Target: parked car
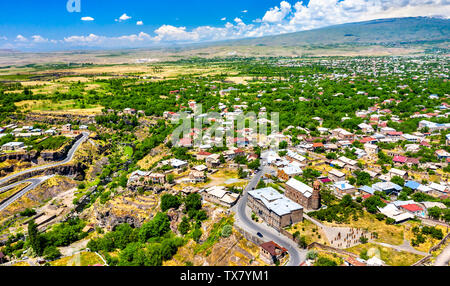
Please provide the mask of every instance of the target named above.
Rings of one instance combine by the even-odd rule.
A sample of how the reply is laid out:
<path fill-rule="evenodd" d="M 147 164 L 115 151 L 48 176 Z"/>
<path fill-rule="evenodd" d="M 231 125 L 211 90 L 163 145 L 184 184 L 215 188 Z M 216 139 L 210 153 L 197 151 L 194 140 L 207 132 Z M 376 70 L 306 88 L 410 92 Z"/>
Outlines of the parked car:
<path fill-rule="evenodd" d="M 257 235 L 261 238 L 264 236 L 259 232 L 257 232 Z"/>

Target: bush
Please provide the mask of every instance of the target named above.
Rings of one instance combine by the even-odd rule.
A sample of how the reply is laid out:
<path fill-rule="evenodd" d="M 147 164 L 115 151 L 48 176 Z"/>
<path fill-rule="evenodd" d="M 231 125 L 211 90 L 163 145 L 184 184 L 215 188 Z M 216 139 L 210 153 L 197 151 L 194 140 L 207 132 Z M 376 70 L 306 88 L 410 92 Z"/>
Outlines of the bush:
<path fill-rule="evenodd" d="M 225 238 L 230 236 L 232 233 L 232 226 L 230 225 L 225 225 L 222 230 L 222 237 L 226 237 Z"/>
<path fill-rule="evenodd" d="M 36 211 L 34 209 L 30 209 L 28 208 L 24 210 L 25 211 L 20 212 L 20 216 L 29 217 L 34 216 L 32 215 L 36 215 Z"/>
<path fill-rule="evenodd" d="M 46 247 L 43 253 L 43 255 L 46 260 L 51 260 L 49 261 L 55 260 L 62 256 L 62 255 L 58 249 L 54 246 L 48 246 L 50 247 Z"/>
<path fill-rule="evenodd" d="M 180 199 L 176 196 L 169 194 L 164 194 L 161 198 L 161 210 L 164 212 L 171 208 L 178 209 L 178 208 L 181 204 Z"/>

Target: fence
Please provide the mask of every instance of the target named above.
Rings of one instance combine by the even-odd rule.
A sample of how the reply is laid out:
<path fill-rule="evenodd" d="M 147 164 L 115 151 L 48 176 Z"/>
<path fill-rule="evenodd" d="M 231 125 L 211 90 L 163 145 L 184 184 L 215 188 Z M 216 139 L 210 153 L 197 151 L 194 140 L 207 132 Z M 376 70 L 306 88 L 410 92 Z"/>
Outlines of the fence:
<path fill-rule="evenodd" d="M 244 236 L 244 238 L 256 244 L 256 245 L 260 245 L 265 242 L 263 240 L 257 236 L 252 234 L 248 232 L 236 225 L 234 225 L 234 228 Z"/>
<path fill-rule="evenodd" d="M 310 243 L 307 247 L 308 250 L 315 247 L 324 250 L 332 252 L 350 256 L 354 258 L 358 258 L 358 256 L 356 254 L 340 249 L 329 246 L 324 245 L 317 242 Z"/>

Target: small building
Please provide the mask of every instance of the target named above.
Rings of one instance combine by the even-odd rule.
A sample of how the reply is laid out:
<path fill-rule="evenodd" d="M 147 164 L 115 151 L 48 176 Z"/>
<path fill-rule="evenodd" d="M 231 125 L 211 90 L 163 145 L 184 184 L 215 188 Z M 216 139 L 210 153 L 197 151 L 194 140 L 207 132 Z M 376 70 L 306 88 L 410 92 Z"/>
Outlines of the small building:
<path fill-rule="evenodd" d="M 356 191 L 356 187 L 348 183 L 348 181 L 339 181 L 341 182 L 337 182 L 333 185 L 336 193 L 337 193 L 337 195 L 341 197 L 348 194 L 349 195 L 353 195 Z"/>
<path fill-rule="evenodd" d="M 189 175 L 189 180 L 194 183 L 198 183 L 205 182 L 207 177 L 204 172 L 200 171 L 194 171 L 196 170 L 192 171 L 191 171 Z"/>
<path fill-rule="evenodd" d="M 299 166 L 300 165 L 294 164 L 290 164 L 284 168 L 278 169 L 277 176 L 282 180 L 286 181 L 294 177 L 302 174 L 303 172 Z"/>
<path fill-rule="evenodd" d="M 203 200 L 207 201 L 227 207 L 231 207 L 235 204 L 239 197 L 239 194 L 230 192 L 226 190 L 227 189 L 223 186 L 214 186 L 201 191 L 200 192 L 202 196 Z"/>
<path fill-rule="evenodd" d="M 23 149 L 25 146 L 23 142 L 10 142 L 5 144 L 1 146 L 2 151 L 15 151 Z"/>
<path fill-rule="evenodd" d="M 61 129 L 62 133 L 70 133 L 72 130 L 72 125 L 70 124 L 67 124 L 63 125 Z"/>
<path fill-rule="evenodd" d="M 284 248 L 272 241 L 270 241 L 260 245 L 260 256 L 265 262 L 269 264 L 273 264 L 282 259 L 287 253 L 287 249 Z"/>
<path fill-rule="evenodd" d="M 423 217 L 425 217 L 425 213 L 424 209 L 420 206 L 416 204 L 404 204 L 406 205 L 401 205 L 400 208 L 407 211 L 408 212 L 416 216 Z"/>
<path fill-rule="evenodd" d="M 328 173 L 328 177 L 334 182 L 342 181 L 345 180 L 346 174 L 336 169 L 331 169 Z"/>

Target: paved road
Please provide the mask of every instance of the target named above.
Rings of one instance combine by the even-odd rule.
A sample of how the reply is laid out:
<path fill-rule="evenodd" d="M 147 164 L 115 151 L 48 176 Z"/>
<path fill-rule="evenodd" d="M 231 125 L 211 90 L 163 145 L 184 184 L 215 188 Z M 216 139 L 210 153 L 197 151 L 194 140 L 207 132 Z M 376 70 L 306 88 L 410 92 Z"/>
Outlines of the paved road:
<path fill-rule="evenodd" d="M 435 261 L 434 266 L 448 266 L 448 264 L 450 261 L 450 244 L 445 248 L 444 249 L 441 254 L 437 256 Z"/>
<path fill-rule="evenodd" d="M 27 182 L 32 182 L 30 183 L 32 184 L 25 188 L 21 191 L 16 194 L 7 201 L 0 205 L 0 211 L 2 211 L 18 199 L 24 195 L 28 192 L 36 187 L 40 184 L 54 176 L 55 175 L 50 175 L 52 176 L 45 176 L 37 178 L 35 178 L 19 182 L 18 184 L 24 183 Z"/>
<path fill-rule="evenodd" d="M 306 259 L 306 251 L 299 248 L 295 242 L 277 232 L 276 230 L 264 224 L 256 224 L 249 217 L 246 208 L 248 196 L 248 191 L 254 189 L 263 175 L 270 170 L 264 166 L 262 170 L 256 173 L 245 189 L 239 201 L 232 209 L 235 213 L 235 223 L 247 231 L 255 235 L 259 232 L 263 234 L 263 238 L 266 242 L 272 240 L 281 246 L 287 249 L 289 254 L 290 259 L 287 265 L 290 266 L 297 266 Z"/>
<path fill-rule="evenodd" d="M 0 185 L 6 183 L 12 179 L 27 173 L 35 171 L 42 170 L 53 167 L 59 166 L 65 164 L 69 162 L 73 159 L 75 153 L 82 143 L 89 137 L 89 133 L 85 132 L 83 132 L 83 137 L 78 140 L 71 148 L 68 152 L 66 159 L 63 160 L 55 163 L 42 166 L 39 166 L 25 170 L 19 172 L 1 179 L 0 180 Z"/>

